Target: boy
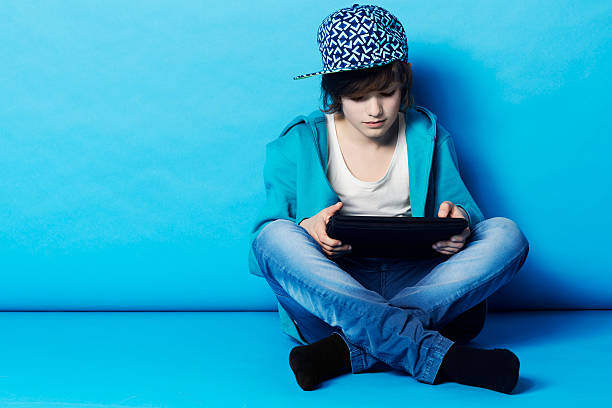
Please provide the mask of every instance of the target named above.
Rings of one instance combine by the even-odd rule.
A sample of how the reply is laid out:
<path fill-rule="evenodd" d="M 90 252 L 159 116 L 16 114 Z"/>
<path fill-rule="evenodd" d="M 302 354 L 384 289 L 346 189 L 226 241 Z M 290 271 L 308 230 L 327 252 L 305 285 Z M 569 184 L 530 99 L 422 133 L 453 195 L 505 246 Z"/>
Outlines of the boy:
<path fill-rule="evenodd" d="M 333 13 L 321 22 L 317 36 L 325 70 L 293 78 L 298 79 L 323 74 L 321 85 L 325 110 L 294 118 L 281 133 L 280 137 L 267 145 L 264 177 L 267 199 L 251 232 L 250 273 L 264 277 L 277 297 L 283 330 L 305 345 L 296 347 L 290 352 L 289 362 L 300 388 L 311 390 L 323 381 L 348 370 L 357 374 L 381 365 L 409 373 L 422 383 L 435 384 L 448 381 L 510 393 L 518 381 L 519 359 L 508 349 L 483 350 L 464 345 L 478 334 L 484 323 L 487 297 L 511 280 L 525 261 L 530 246 L 515 222 L 502 217 L 485 219 L 460 177 L 452 138 L 427 109 L 414 105 L 410 96 L 411 76 L 406 38 L 403 27 L 393 15 L 381 7 L 356 4 Z M 351 256 L 351 246 L 326 236 L 325 228 L 332 214 L 465 218 L 469 225 L 462 233 L 433 245 L 440 255 L 429 259 L 369 258 Z"/>

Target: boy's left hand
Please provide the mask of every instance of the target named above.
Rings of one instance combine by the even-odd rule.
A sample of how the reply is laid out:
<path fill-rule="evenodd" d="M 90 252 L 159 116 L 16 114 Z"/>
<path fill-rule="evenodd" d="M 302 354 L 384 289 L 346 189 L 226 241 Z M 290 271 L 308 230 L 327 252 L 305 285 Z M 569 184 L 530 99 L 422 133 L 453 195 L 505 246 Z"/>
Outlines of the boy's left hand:
<path fill-rule="evenodd" d="M 469 226 L 460 234 L 452 236 L 449 240 L 436 242 L 432 247 L 436 251 L 445 255 L 453 255 L 459 252 L 465 245 L 467 239 L 471 233 Z M 444 201 L 440 206 L 438 213 L 438 218 L 463 218 L 467 220 L 467 214 L 459 207 L 448 201 Z"/>

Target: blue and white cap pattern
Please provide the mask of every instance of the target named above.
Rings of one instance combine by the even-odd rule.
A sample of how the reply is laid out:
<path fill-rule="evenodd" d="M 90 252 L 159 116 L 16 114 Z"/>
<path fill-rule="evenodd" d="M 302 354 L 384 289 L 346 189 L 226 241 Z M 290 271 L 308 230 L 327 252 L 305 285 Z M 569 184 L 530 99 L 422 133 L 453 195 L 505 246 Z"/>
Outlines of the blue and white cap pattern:
<path fill-rule="evenodd" d="M 371 5 L 361 5 L 355 4 L 351 7 L 341 9 L 331 14 L 323 20 L 318 30 L 317 40 L 322 57 L 323 65 L 322 71 L 297 76 L 293 79 L 301 79 L 317 75 L 380 66 L 396 60 L 408 62 L 408 46 L 405 32 L 402 25 L 396 17 L 382 7 Z"/>

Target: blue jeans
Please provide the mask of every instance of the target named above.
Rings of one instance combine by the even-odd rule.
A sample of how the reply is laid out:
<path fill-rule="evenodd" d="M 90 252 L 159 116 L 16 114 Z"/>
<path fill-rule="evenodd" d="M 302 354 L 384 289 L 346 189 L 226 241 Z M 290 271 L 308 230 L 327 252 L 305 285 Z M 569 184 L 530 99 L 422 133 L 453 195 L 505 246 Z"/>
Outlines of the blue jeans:
<path fill-rule="evenodd" d="M 408 373 L 421 382 L 433 384 L 443 358 L 453 342 L 437 331 L 463 312 L 480 303 L 511 280 L 523 264 L 529 251 L 528 241 L 515 223 L 507 218 L 498 217 L 485 220 L 475 225 L 465 247 L 455 255 L 416 260 L 389 258 L 369 258 L 345 256 L 330 259 L 325 255 L 320 246 L 302 227 L 291 221 L 278 219 L 265 226 L 253 242 L 254 253 L 263 274 L 279 302 L 297 324 L 303 337 L 310 342 L 337 332 L 348 345 L 352 373 L 359 373 L 383 364 Z"/>

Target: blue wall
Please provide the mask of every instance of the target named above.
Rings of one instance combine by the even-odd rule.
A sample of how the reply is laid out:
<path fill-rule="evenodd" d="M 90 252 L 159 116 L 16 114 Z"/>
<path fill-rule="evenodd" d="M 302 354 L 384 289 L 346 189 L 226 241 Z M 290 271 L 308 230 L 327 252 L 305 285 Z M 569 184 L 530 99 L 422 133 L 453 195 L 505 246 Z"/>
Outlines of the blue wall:
<path fill-rule="evenodd" d="M 326 15 L 353 2 L 321 1 L 287 3 L 282 1 L 171 2 L 167 1 L 7 1 L 0 3 L 0 304 L 0 310 L 273 309 L 276 301 L 263 280 L 247 274 L 247 232 L 264 197 L 262 175 L 265 143 L 275 138 L 289 119 L 318 107 L 319 77 L 293 82 L 292 76 L 318 70 L 321 64 L 315 38 L 318 25 Z M 611 1 L 522 1 L 423 2 L 383 1 L 377 3 L 400 17 L 408 35 L 417 102 L 433 110 L 454 136 L 464 177 L 487 217 L 506 216 L 518 222 L 531 242 L 531 254 L 516 280 L 493 296 L 492 308 L 612 308 L 612 288 L 608 256 L 611 194 L 609 108 L 611 61 Z"/>

